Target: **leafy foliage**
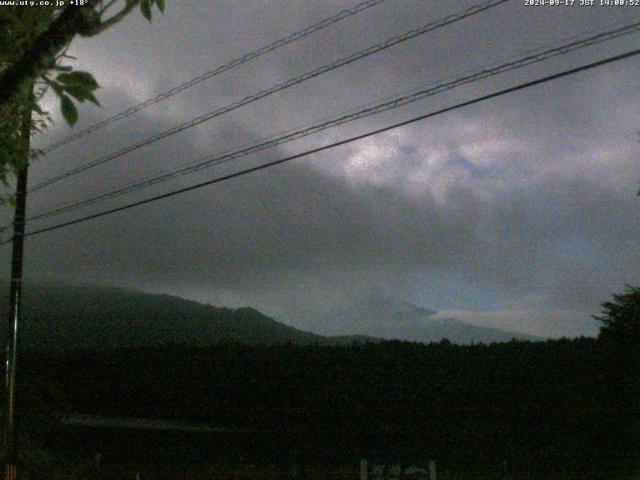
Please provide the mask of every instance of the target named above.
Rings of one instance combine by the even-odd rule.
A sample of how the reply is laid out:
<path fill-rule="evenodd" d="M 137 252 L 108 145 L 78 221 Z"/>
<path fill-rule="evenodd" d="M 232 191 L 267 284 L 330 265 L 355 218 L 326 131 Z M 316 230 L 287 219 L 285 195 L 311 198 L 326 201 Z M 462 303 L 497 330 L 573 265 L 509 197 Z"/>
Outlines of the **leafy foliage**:
<path fill-rule="evenodd" d="M 32 112 L 31 125 L 31 134 L 39 134 L 51 124 L 51 114 L 38 105 L 49 89 L 58 97 L 63 118 L 71 126 L 75 125 L 79 116 L 76 102 L 82 103 L 88 101 L 99 106 L 99 102 L 94 93 L 100 86 L 89 72 L 74 70 L 73 66 L 63 63 L 74 58 L 67 55 L 67 50 L 74 35 L 95 36 L 119 22 L 138 5 L 144 17 L 151 20 L 153 6 L 163 13 L 165 9 L 165 0 L 88 0 L 85 6 L 55 6 L 55 2 L 48 2 L 49 6 L 35 6 L 27 8 L 18 5 L 1 7 L 0 12 L 0 80 L 11 79 L 12 68 L 29 57 L 28 52 L 32 54 L 40 39 L 49 34 L 59 18 L 69 11 L 74 10 L 82 13 L 83 22 L 75 25 L 75 31 L 68 32 L 68 42 L 57 51 L 42 51 L 42 58 L 32 59 L 39 65 L 37 78 L 29 78 L 26 82 L 18 83 L 18 90 L 0 104 L 0 181 L 6 186 L 10 176 L 42 153 L 36 150 L 25 151 L 26 142 L 22 130 L 28 112 Z M 108 15 L 113 8 L 120 8 L 115 14 Z M 1 200 L 7 201 L 10 197 Z"/>
<path fill-rule="evenodd" d="M 30 95 L 30 88 L 24 88 L 12 100 L 11 105 L 4 109 L 0 118 L 0 181 L 6 185 L 12 172 L 20 169 L 26 164 L 25 151 L 26 140 L 23 136 L 22 126 L 27 110 L 33 110 L 35 114 L 32 124 L 32 131 L 37 132 L 41 131 L 47 126 L 49 115 L 38 106 L 37 101 L 44 95 L 44 91 L 39 84 L 35 89 L 34 96 Z M 16 7 L 3 7 L 0 11 L 0 76 L 13 64 L 18 60 L 24 51 L 28 50 L 37 37 L 47 30 L 52 20 L 54 11 L 53 7 L 32 8 Z M 32 157 L 37 155 L 37 152 L 32 152 Z M 4 197 L 4 201 L 10 200 Z"/>
<path fill-rule="evenodd" d="M 81 103 L 88 100 L 98 106 L 100 105 L 94 94 L 93 91 L 100 87 L 90 73 L 82 71 L 72 71 L 66 70 L 58 75 L 55 80 L 50 79 L 47 75 L 43 76 L 44 81 L 48 84 L 59 97 L 61 104 L 61 111 L 66 122 L 71 126 L 76 124 L 78 117 L 78 112 L 76 106 L 71 100 L 70 96 L 74 98 Z"/>

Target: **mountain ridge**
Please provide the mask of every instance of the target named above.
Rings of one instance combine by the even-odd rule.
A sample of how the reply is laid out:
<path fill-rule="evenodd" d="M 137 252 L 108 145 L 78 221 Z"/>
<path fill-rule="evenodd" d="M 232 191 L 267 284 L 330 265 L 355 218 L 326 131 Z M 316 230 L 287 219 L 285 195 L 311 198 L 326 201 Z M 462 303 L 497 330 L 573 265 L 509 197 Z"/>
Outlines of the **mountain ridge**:
<path fill-rule="evenodd" d="M 395 313 L 392 301 L 383 298 L 364 311 L 377 311 L 377 317 L 370 316 L 353 325 L 355 330 L 349 333 L 339 332 L 329 335 L 321 335 L 282 323 L 252 307 L 231 308 L 209 305 L 171 295 L 146 293 L 135 290 L 117 287 L 32 285 L 24 289 L 23 321 L 21 328 L 21 342 L 25 349 L 38 351 L 103 350 L 165 344 L 180 344 L 202 346 L 224 343 L 236 343 L 269 345 L 291 343 L 301 345 L 342 345 L 354 343 L 378 342 L 388 339 L 428 343 L 446 338 L 455 343 L 508 341 L 513 338 L 532 339 L 515 333 L 473 326 L 457 320 L 429 320 L 419 324 L 435 312 L 404 302 L 404 313 Z M 379 334 L 374 331 L 375 322 L 380 322 Z M 416 325 L 416 316 L 422 319 Z"/>

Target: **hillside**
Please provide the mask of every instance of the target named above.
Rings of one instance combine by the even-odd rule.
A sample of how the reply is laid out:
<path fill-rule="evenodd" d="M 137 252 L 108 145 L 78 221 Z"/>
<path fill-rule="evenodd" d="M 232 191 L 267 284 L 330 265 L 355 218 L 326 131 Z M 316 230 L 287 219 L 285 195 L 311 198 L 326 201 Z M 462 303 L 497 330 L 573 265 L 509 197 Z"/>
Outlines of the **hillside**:
<path fill-rule="evenodd" d="M 24 319 L 21 338 L 26 348 L 53 351 L 75 349 L 108 349 L 135 346 L 173 343 L 195 345 L 207 345 L 224 342 L 236 342 L 248 344 L 276 344 L 289 342 L 302 345 L 317 342 L 325 343 L 330 341 L 324 337 L 292 328 L 276 321 L 251 308 L 220 308 L 166 295 L 155 295 L 115 288 L 42 286 L 24 289 Z"/>
<path fill-rule="evenodd" d="M 381 338 L 414 341 L 428 343 L 446 338 L 455 343 L 487 343 L 532 338 L 520 334 L 475 326 L 453 319 L 430 320 L 433 312 L 407 303 L 380 298 L 352 309 L 333 312 L 330 317 L 317 318 L 317 323 L 309 323 L 309 331 L 313 326 L 332 323 L 349 326 L 342 331 L 338 330 L 326 336 L 291 327 L 249 307 L 233 309 L 208 305 L 167 295 L 150 294 L 117 288 L 65 286 L 29 286 L 24 291 L 24 318 L 21 334 L 22 344 L 29 349 L 48 351 L 63 351 L 73 349 L 106 349 L 174 343 L 197 346 L 203 346 L 222 343 L 240 343 L 252 345 L 297 344 L 346 345 L 356 342 L 377 341 Z"/>

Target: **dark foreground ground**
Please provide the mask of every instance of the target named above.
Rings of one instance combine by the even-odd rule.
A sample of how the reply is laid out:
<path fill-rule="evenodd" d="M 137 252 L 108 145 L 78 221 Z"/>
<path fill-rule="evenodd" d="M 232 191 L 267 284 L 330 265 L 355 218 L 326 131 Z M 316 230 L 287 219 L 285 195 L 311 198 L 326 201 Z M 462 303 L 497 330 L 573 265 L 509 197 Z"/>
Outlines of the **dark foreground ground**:
<path fill-rule="evenodd" d="M 439 479 L 639 479 L 640 399 L 638 353 L 602 347 L 594 338 L 488 345 L 457 346 L 444 342 L 428 345 L 399 342 L 338 347 L 289 345 L 262 347 L 227 345 L 212 347 L 164 346 L 99 353 L 81 353 L 59 357 L 33 355 L 22 359 L 22 372 L 39 395 L 23 394 L 23 446 L 47 452 L 48 458 L 32 471 L 75 470 L 77 478 L 176 478 L 248 479 L 257 478 L 357 478 L 360 458 L 416 463 L 431 459 L 438 461 Z M 54 425 L 61 412 L 106 416 L 165 419 L 214 426 L 216 431 L 200 432 L 158 431 Z M 292 465 L 298 465 L 298 477 L 292 476 Z M 43 424 L 29 418 L 50 418 Z"/>

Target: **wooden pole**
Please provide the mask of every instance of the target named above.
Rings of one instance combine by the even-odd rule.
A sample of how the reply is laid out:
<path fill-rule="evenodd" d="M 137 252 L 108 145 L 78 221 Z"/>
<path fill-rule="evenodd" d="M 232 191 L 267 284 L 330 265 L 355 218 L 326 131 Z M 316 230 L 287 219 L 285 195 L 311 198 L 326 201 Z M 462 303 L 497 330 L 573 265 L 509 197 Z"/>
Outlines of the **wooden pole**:
<path fill-rule="evenodd" d="M 5 340 L 6 350 L 4 408 L 4 427 L 3 431 L 4 449 L 4 480 L 16 480 L 17 474 L 16 430 L 15 411 L 16 364 L 19 326 L 22 312 L 21 305 L 22 292 L 23 256 L 26 203 L 31 126 L 31 113 L 30 104 L 27 104 L 26 111 L 22 120 L 21 130 L 25 159 L 24 165 L 16 173 L 17 179 L 12 241 L 13 245 L 12 256 L 9 307 L 9 312 Z"/>

